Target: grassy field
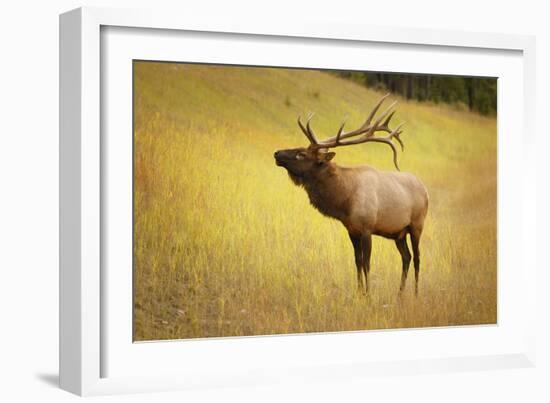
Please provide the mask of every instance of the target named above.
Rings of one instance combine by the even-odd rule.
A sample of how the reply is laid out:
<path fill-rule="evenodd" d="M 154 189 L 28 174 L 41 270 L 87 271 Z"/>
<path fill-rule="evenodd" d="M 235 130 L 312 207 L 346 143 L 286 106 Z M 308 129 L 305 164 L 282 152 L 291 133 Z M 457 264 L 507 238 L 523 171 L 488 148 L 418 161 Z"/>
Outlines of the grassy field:
<path fill-rule="evenodd" d="M 419 296 L 414 298 L 414 270 L 410 271 L 406 290 L 401 300 L 397 296 L 401 273 L 401 259 L 393 241 L 374 237 L 369 296 L 357 294 L 353 250 L 343 225 L 323 216 L 310 205 L 305 191 L 293 185 L 283 169 L 274 165 L 273 150 L 307 145 L 296 124 L 296 117 L 315 110 L 314 128 L 322 137 L 334 134 L 343 118 L 348 115 L 348 129 L 360 124 L 381 94 L 324 72 L 265 68 L 244 68 L 136 62 L 135 66 L 134 267 L 134 335 L 135 341 L 220 336 L 231 336 L 496 323 L 496 120 L 449 106 L 421 104 L 400 99 L 393 125 L 407 121 L 402 138 L 407 148 L 400 155 L 401 170 L 415 173 L 427 186 L 430 196 L 430 206 L 421 243 L 422 259 Z M 342 165 L 368 164 L 381 169 L 393 169 L 390 148 L 379 143 L 338 149 L 335 162 Z"/>

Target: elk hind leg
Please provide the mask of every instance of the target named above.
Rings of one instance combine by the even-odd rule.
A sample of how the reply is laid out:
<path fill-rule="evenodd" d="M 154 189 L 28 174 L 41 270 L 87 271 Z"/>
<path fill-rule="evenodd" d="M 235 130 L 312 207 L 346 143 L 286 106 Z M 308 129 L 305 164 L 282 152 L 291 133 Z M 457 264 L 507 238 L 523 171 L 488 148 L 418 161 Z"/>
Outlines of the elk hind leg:
<path fill-rule="evenodd" d="M 411 255 L 407 244 L 406 237 L 406 233 L 404 235 L 394 241 L 400 254 L 402 259 L 402 273 L 400 287 L 399 291 L 400 293 L 404 290 L 411 259 Z"/>
<path fill-rule="evenodd" d="M 416 228 L 411 228 L 410 234 L 413 253 L 413 258 L 415 273 L 415 295 L 418 295 L 418 286 L 420 266 L 420 258 L 419 245 L 422 229 Z"/>

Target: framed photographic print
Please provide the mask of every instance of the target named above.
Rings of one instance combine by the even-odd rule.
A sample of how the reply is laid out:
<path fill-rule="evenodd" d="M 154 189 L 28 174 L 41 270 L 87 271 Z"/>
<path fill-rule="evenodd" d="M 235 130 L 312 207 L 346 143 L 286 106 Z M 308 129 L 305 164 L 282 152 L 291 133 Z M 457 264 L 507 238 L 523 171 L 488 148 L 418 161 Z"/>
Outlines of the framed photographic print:
<path fill-rule="evenodd" d="M 60 381 L 63 388 L 78 394 L 98 394 L 236 385 L 376 373 L 400 374 L 534 365 L 533 322 L 526 313 L 534 303 L 535 261 L 526 235 L 534 229 L 534 184 L 526 179 L 534 168 L 526 157 L 532 148 L 533 38 L 521 36 L 347 26 L 212 22 L 159 13 L 95 9 L 77 9 L 61 16 L 60 267 Z"/>

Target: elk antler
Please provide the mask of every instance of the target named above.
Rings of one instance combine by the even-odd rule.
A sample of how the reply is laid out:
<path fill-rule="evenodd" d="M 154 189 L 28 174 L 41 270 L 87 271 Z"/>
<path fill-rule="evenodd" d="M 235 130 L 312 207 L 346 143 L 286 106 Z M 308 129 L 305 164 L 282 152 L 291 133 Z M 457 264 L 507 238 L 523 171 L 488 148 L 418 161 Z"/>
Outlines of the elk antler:
<path fill-rule="evenodd" d="M 310 122 L 314 114 L 310 112 L 305 128 L 301 121 L 301 117 L 298 117 L 298 124 L 305 135 L 308 138 L 312 145 L 318 145 L 319 143 L 315 135 L 310 126 Z"/>
<path fill-rule="evenodd" d="M 397 102 L 393 102 L 378 118 L 374 123 L 371 123 L 376 113 L 384 101 L 390 94 L 389 93 L 382 97 L 369 114 L 366 120 L 358 129 L 348 132 L 344 132 L 345 120 L 341 125 L 336 135 L 327 139 L 322 141 L 318 141 L 317 137 L 311 128 L 310 124 L 313 114 L 309 115 L 305 128 L 299 117 L 298 122 L 301 129 L 311 143 L 310 148 L 320 149 L 323 148 L 332 148 L 369 142 L 377 142 L 389 145 L 393 153 L 393 162 L 397 169 L 400 170 L 397 161 L 397 152 L 395 145 L 391 140 L 395 138 L 400 145 L 403 151 L 405 146 L 399 136 L 402 132 L 400 129 L 404 123 L 399 124 L 394 130 L 391 130 L 388 125 L 395 112 L 394 108 Z M 380 131 L 390 133 L 385 137 L 374 137 L 375 132 Z M 342 140 L 361 135 L 361 136 L 350 140 L 342 141 Z"/>

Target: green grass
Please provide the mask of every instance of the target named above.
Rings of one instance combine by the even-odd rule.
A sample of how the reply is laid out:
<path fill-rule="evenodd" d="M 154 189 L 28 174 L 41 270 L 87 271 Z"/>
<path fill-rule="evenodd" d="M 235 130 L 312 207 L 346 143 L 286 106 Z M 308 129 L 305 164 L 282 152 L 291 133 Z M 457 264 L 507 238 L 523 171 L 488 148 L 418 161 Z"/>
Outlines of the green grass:
<path fill-rule="evenodd" d="M 141 62 L 135 64 L 134 288 L 135 340 L 165 339 L 496 323 L 496 120 L 447 106 L 422 104 L 399 99 L 394 125 L 406 120 L 404 134 L 405 152 L 400 154 L 400 169 L 415 173 L 426 185 L 430 195 L 430 207 L 421 244 L 422 258 L 419 297 L 414 298 L 414 276 L 412 270 L 403 298 L 397 297 L 401 271 L 400 256 L 393 242 L 375 236 L 373 242 L 370 295 L 362 296 L 357 293 L 353 249 L 342 224 L 323 216 L 309 204 L 306 193 L 292 184 L 284 169 L 274 165 L 273 150 L 307 145 L 296 123 L 297 115 L 315 111 L 314 126 L 319 136 L 333 135 L 346 115 L 348 129 L 359 125 L 381 95 L 325 72 L 301 70 L 212 66 Z M 393 169 L 390 148 L 379 143 L 338 149 L 335 161 L 342 165 L 368 164 L 381 169 Z"/>

